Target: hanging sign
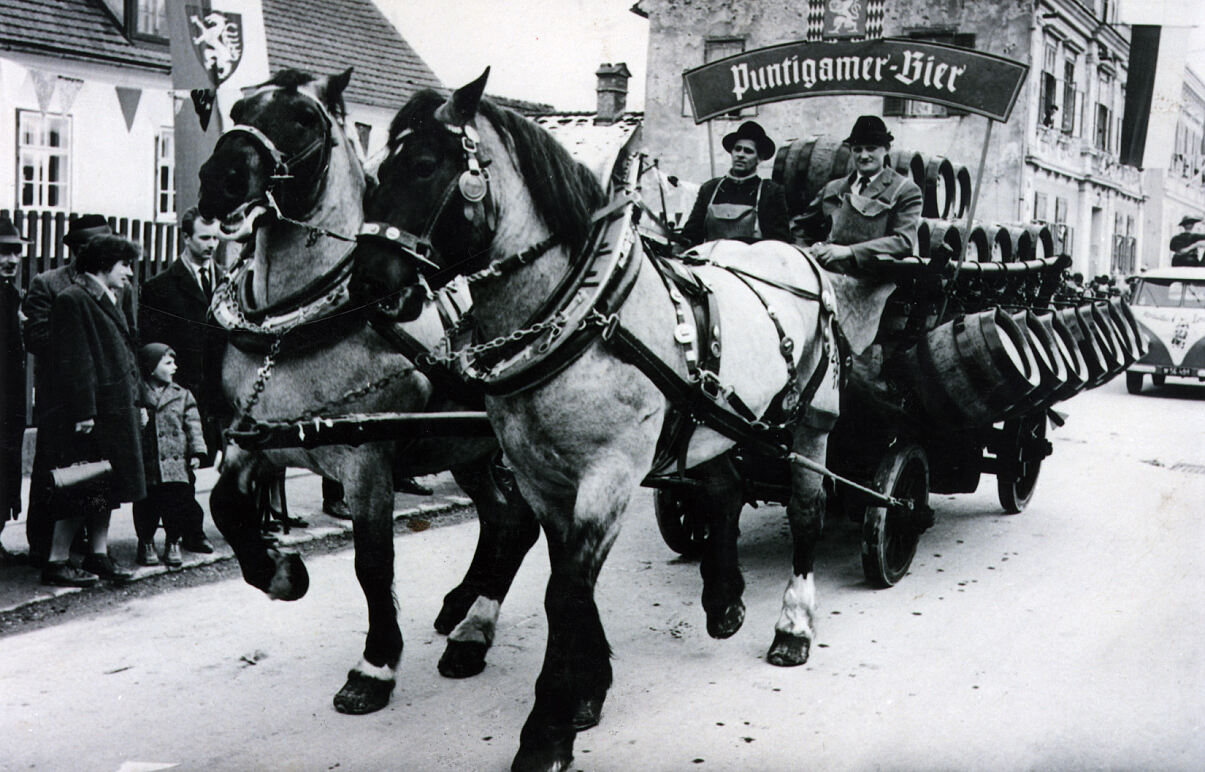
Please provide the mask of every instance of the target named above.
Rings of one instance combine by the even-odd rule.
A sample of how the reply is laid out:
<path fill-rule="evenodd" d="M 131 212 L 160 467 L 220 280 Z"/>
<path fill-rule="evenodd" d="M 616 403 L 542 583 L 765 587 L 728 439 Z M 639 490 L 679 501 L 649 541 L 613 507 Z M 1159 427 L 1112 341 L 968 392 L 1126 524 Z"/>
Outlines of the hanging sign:
<path fill-rule="evenodd" d="M 867 0 L 825 0 L 824 5 L 823 28 L 822 34 L 825 39 L 858 38 L 865 38 L 867 29 Z"/>
<path fill-rule="evenodd" d="M 749 51 L 687 70 L 683 76 L 696 124 L 747 106 L 815 96 L 858 94 L 892 96 L 944 104 L 1004 122 L 1009 116 L 1026 78 L 1029 65 L 1002 57 L 955 46 L 904 39 L 885 38 L 855 42 L 817 43 L 798 41 Z"/>
<path fill-rule="evenodd" d="M 115 89 L 123 116 L 127 125 L 127 131 L 132 130 L 132 125 L 135 119 L 142 91 L 141 89 L 118 86 Z"/>

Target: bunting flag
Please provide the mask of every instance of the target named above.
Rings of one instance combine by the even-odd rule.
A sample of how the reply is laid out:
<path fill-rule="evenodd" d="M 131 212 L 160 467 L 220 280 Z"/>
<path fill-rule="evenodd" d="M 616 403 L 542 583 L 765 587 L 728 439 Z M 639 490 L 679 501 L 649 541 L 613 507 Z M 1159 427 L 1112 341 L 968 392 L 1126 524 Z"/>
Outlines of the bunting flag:
<path fill-rule="evenodd" d="M 198 117 L 202 131 L 204 132 L 208 131 L 215 101 L 215 94 L 213 90 L 209 89 L 193 89 L 191 92 L 191 97 L 195 112 Z"/>
<path fill-rule="evenodd" d="M 1192 26 L 1199 17 L 1197 0 L 1126 0 L 1119 5 L 1118 18 L 1120 23 L 1131 25 L 1136 38 L 1131 44 L 1126 101 L 1122 130 L 1122 152 L 1126 163 L 1164 169 L 1171 161 L 1169 149 L 1175 148 L 1176 127 L 1180 116 L 1186 53 L 1193 48 L 1195 30 Z"/>
<path fill-rule="evenodd" d="M 127 131 L 131 131 L 139 104 L 142 90 L 135 88 L 116 86 L 115 89 L 122 113 L 127 126 Z"/>
<path fill-rule="evenodd" d="M 57 90 L 61 109 L 64 114 L 70 113 L 75 100 L 84 83 L 83 79 L 62 76 L 58 76 L 57 81 Z"/>
<path fill-rule="evenodd" d="M 29 74 L 33 83 L 40 112 L 48 112 L 57 84 L 57 76 L 42 70 L 30 69 Z"/>

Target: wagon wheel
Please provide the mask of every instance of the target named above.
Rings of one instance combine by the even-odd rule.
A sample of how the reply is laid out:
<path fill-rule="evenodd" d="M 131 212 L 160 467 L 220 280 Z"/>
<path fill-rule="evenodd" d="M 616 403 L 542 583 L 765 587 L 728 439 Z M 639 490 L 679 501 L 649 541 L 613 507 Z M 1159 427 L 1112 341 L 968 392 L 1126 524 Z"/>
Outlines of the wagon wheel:
<path fill-rule="evenodd" d="M 1046 438 L 1047 423 L 1045 412 L 1040 411 L 1029 416 L 1024 416 L 1004 423 L 1001 445 L 996 454 L 1001 463 L 1001 468 L 997 474 L 997 487 L 999 502 L 1007 514 L 1018 514 L 1024 510 L 1034 495 L 1043 457 L 1049 454 L 1050 445 Z"/>
<path fill-rule="evenodd" d="M 887 588 L 896 584 L 906 573 L 914 557 L 920 534 L 932 524 L 932 511 L 928 506 L 929 484 L 929 468 L 925 452 L 915 444 L 905 444 L 889 449 L 879 464 L 874 477 L 874 489 L 913 503 L 912 509 L 884 505 L 867 507 L 863 521 L 862 538 L 862 561 L 864 574 L 870 584 L 878 588 Z"/>
<path fill-rule="evenodd" d="M 672 486 L 658 489 L 655 494 L 654 503 L 655 515 L 660 532 L 666 544 L 670 549 L 686 558 L 691 559 L 698 557 L 702 550 L 705 537 L 704 528 L 694 513 L 687 510 L 678 488 Z"/>

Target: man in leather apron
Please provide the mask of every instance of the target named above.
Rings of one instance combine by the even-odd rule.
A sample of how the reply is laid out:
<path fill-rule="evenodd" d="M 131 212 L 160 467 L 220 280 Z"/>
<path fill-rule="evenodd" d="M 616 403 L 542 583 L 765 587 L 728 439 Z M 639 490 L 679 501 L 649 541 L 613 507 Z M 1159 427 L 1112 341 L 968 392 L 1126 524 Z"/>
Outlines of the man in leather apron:
<path fill-rule="evenodd" d="M 722 145 L 733 159 L 728 175 L 709 180 L 700 187 L 695 203 L 682 231 L 683 241 L 690 246 L 721 239 L 733 239 L 749 243 L 770 239 L 791 242 L 783 187 L 773 181 L 760 178 L 757 174 L 758 162 L 774 158 L 775 146 L 759 124 L 747 120 L 735 131 L 723 136 Z"/>
<path fill-rule="evenodd" d="M 879 116 L 864 115 L 857 118 L 850 136 L 844 141 L 850 146 L 854 170 L 849 176 L 827 183 L 796 223 L 810 252 L 827 270 L 844 273 L 860 273 L 872 257 L 878 255 L 905 257 L 914 254 L 923 202 L 923 193 L 911 179 L 896 172 L 885 163 L 893 137 Z"/>

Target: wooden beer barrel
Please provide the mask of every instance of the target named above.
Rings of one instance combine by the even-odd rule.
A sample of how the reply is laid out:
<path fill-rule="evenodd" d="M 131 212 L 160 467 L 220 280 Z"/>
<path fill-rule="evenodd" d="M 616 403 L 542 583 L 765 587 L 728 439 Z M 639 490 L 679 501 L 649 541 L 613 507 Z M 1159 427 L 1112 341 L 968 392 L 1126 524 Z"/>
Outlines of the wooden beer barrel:
<path fill-rule="evenodd" d="M 914 251 L 918 256 L 925 258 L 929 257 L 931 253 L 931 228 L 930 221 L 926 220 L 921 220 L 917 229 L 917 241 Z"/>
<path fill-rule="evenodd" d="M 1066 377 L 1064 385 L 1053 394 L 1054 401 L 1061 401 L 1069 398 L 1085 388 L 1088 382 L 1087 368 L 1072 333 L 1056 312 L 1041 312 L 1036 315 L 1039 322 L 1049 334 L 1056 350 L 1064 364 Z"/>
<path fill-rule="evenodd" d="M 840 161 L 842 171 L 848 162 L 849 150 L 840 140 L 830 136 L 821 136 L 816 139 L 812 147 L 805 171 L 801 172 L 806 190 L 810 192 L 813 198 L 833 177 L 833 170 Z M 844 147 L 844 160 L 841 159 L 841 151 Z"/>
<path fill-rule="evenodd" d="M 1026 332 L 1033 351 L 1040 379 L 1039 385 L 1011 409 L 1006 417 L 1011 417 L 1028 413 L 1036 409 L 1046 407 L 1056 401 L 1056 393 L 1066 385 L 1068 376 L 1066 365 L 1055 343 L 1053 333 L 1047 329 L 1033 311 L 1019 311 L 1012 314 L 1013 320 Z"/>
<path fill-rule="evenodd" d="M 1113 375 L 1117 374 L 1136 361 L 1137 357 L 1131 351 L 1128 338 L 1122 329 L 1117 325 L 1109 311 L 1108 303 L 1104 300 L 1093 302 L 1090 306 L 1090 312 L 1094 322 L 1108 340 L 1112 350 L 1112 354 L 1117 362 Z"/>
<path fill-rule="evenodd" d="M 985 228 L 991 236 L 991 261 L 996 262 L 1006 263 L 1014 260 L 1014 245 L 1011 233 L 1008 226 L 998 225 L 992 225 Z"/>
<path fill-rule="evenodd" d="M 902 365 L 907 380 L 918 395 L 923 411 L 938 422 L 956 428 L 984 427 L 1000 419 L 1007 411 L 1029 395 L 1041 382 L 1032 348 L 1025 333 L 1007 313 L 998 308 L 954 319 L 934 329 L 916 346 L 904 353 Z"/>
<path fill-rule="evenodd" d="M 1026 226 L 1008 225 L 1007 229 L 1013 248 L 1012 261 L 1021 262 L 1034 259 L 1036 254 L 1035 234 Z"/>
<path fill-rule="evenodd" d="M 955 184 L 955 206 L 951 216 L 957 218 L 965 217 L 969 209 L 972 196 L 972 180 L 970 171 L 964 166 L 959 165 L 954 168 Z"/>
<path fill-rule="evenodd" d="M 1071 333 L 1080 354 L 1084 361 L 1087 374 L 1086 388 L 1093 388 L 1103 382 L 1106 377 L 1106 365 L 1104 356 L 1097 338 L 1091 329 L 1086 326 L 1079 313 L 1077 307 L 1068 307 L 1055 312 L 1060 320 Z"/>
<path fill-rule="evenodd" d="M 930 224 L 929 233 L 928 254 L 932 255 L 937 248 L 943 244 L 951 250 L 953 254 L 952 259 L 956 259 L 961 252 L 963 240 L 963 230 L 961 225 L 952 222 L 934 221 Z"/>
<path fill-rule="evenodd" d="M 1136 354 L 1139 359 L 1148 353 L 1149 348 L 1128 303 L 1120 297 L 1114 297 L 1108 301 L 1112 312 L 1123 320 L 1125 325 L 1130 332 L 1131 338 L 1136 347 Z"/>
<path fill-rule="evenodd" d="M 951 213 L 956 183 L 954 166 L 946 159 L 940 156 L 925 158 L 923 182 L 920 186 L 923 193 L 923 205 L 922 216 L 946 218 Z"/>
<path fill-rule="evenodd" d="M 1026 227 L 1026 231 L 1033 244 L 1033 258 L 1038 259 L 1045 259 L 1055 255 L 1053 235 L 1048 226 L 1044 225 L 1031 224 Z"/>
<path fill-rule="evenodd" d="M 966 259 L 977 262 L 990 262 L 992 258 L 992 250 L 994 242 L 994 238 L 983 225 L 975 225 L 968 236 Z"/>

